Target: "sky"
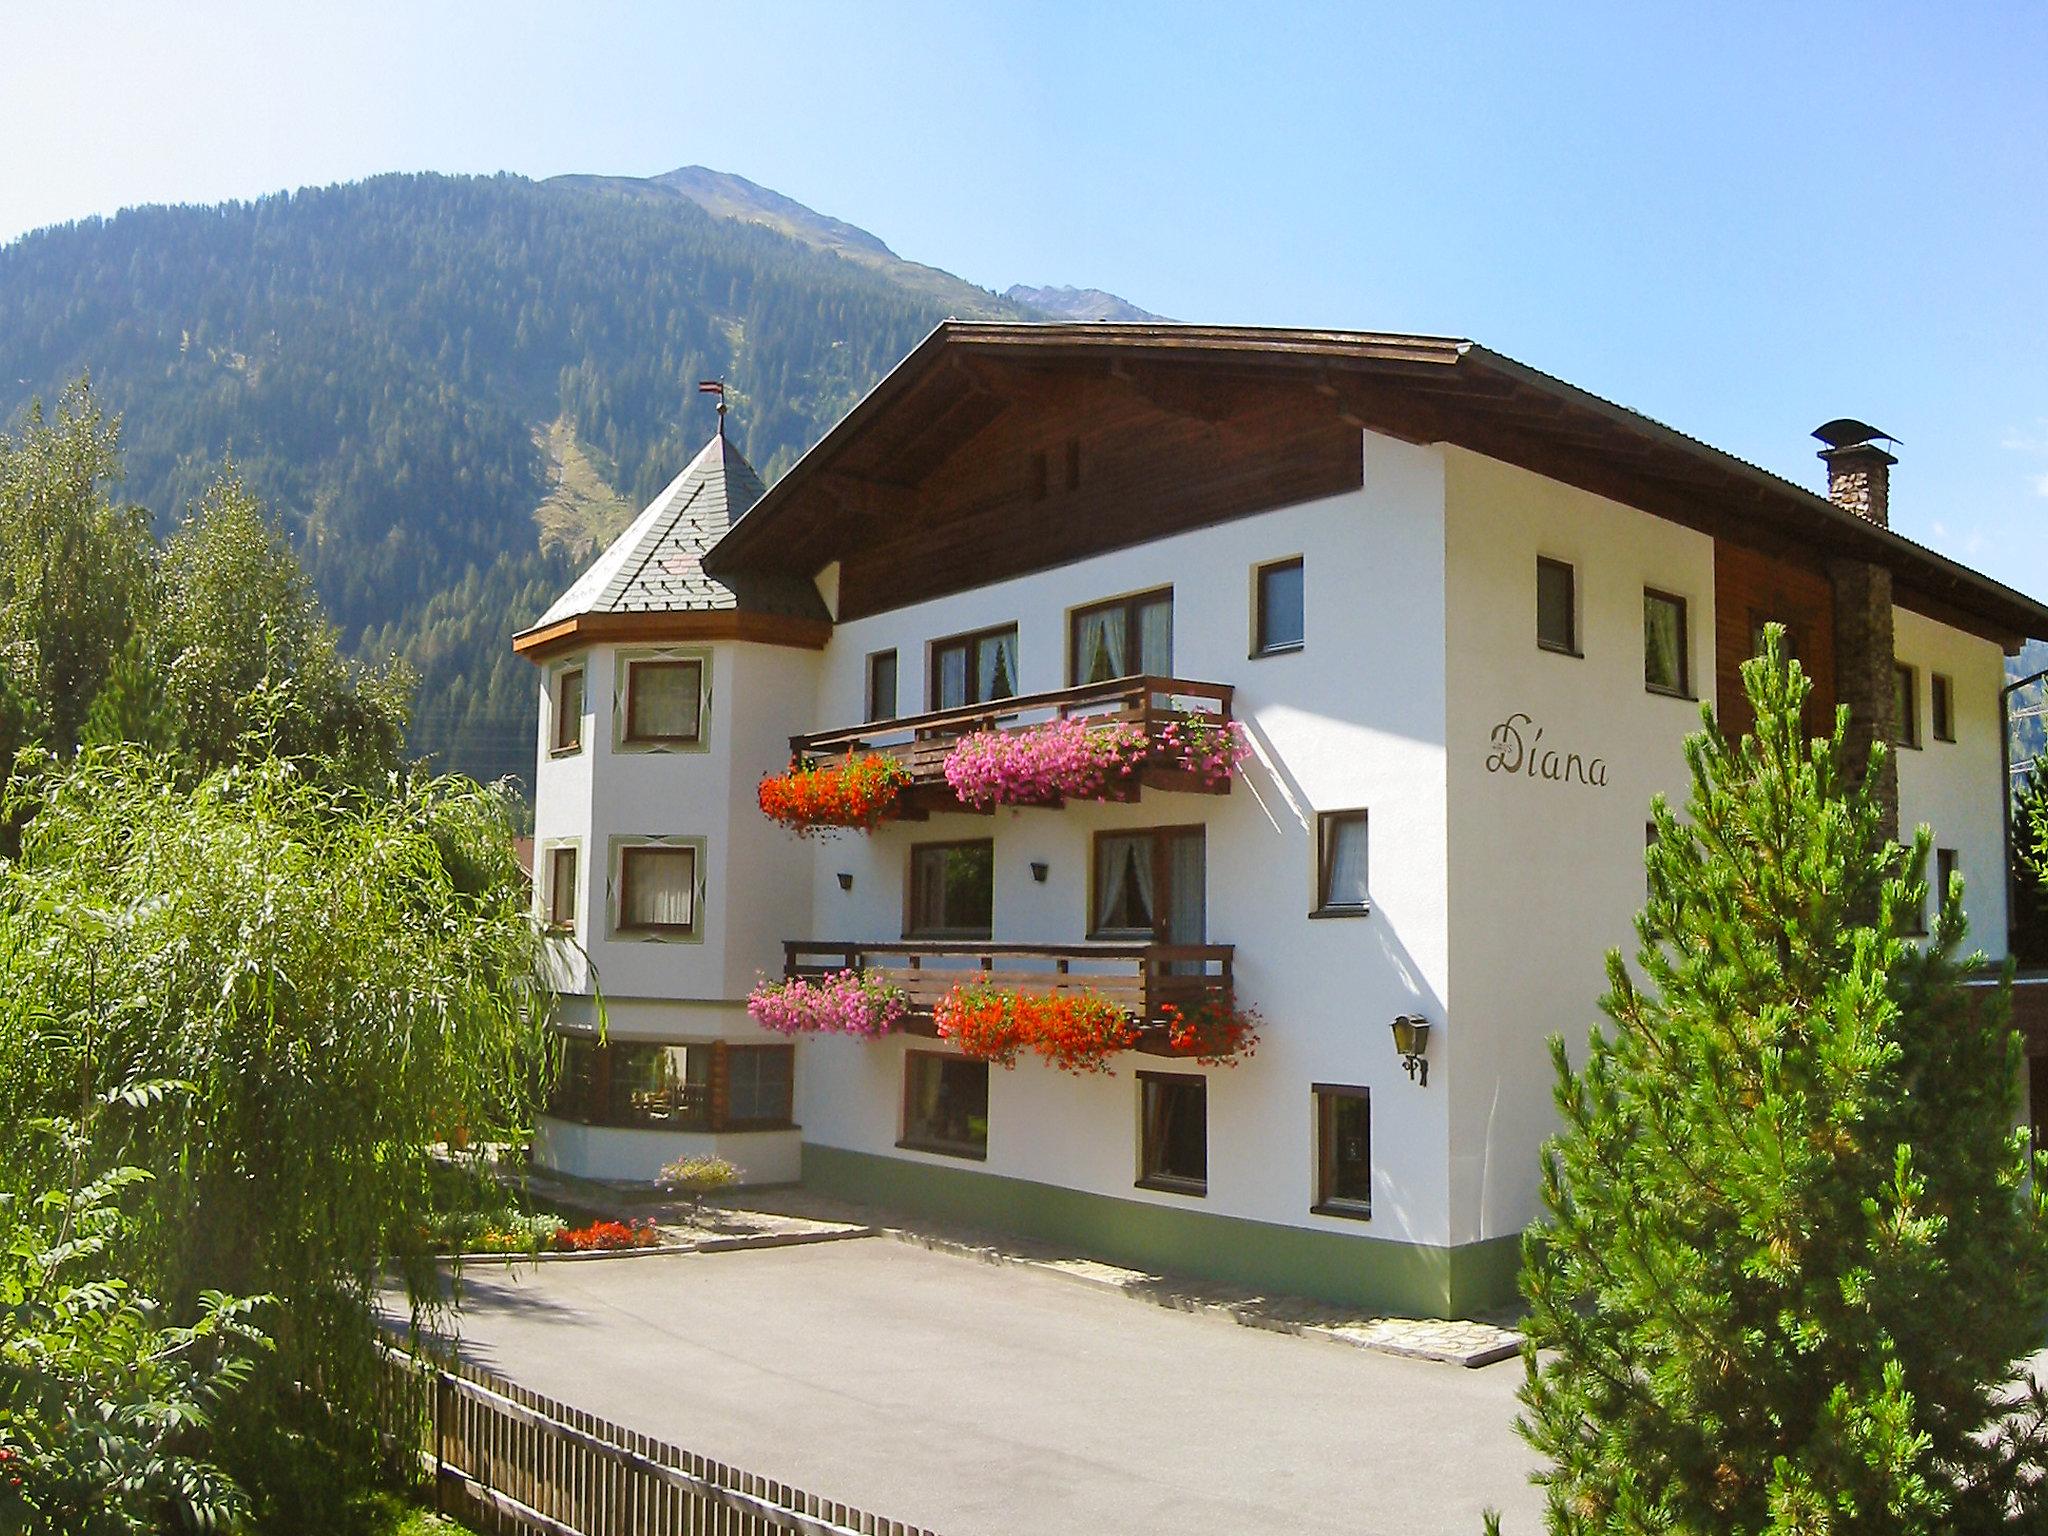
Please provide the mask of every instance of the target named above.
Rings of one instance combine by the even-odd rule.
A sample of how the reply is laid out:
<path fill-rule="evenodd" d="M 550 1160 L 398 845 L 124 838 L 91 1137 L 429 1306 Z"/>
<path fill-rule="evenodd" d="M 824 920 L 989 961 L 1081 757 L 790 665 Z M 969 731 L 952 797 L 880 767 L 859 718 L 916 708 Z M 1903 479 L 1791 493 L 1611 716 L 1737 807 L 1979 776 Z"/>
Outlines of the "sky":
<path fill-rule="evenodd" d="M 692 162 L 738 173 L 877 234 L 901 254 L 1000 290 L 1015 281 L 1103 287 L 1174 318 L 1465 335 L 1817 489 L 1825 479 L 1807 432 L 1835 415 L 1861 417 L 1902 440 L 1891 500 L 1897 529 L 2040 596 L 2048 584 L 2048 4 L 1666 6 L 1657 4 L 1220 5 L 1178 3 L 730 4 L 104 4 L 0 10 L 0 244 L 30 229 L 147 202 L 212 202 L 392 171 L 651 174 Z"/>

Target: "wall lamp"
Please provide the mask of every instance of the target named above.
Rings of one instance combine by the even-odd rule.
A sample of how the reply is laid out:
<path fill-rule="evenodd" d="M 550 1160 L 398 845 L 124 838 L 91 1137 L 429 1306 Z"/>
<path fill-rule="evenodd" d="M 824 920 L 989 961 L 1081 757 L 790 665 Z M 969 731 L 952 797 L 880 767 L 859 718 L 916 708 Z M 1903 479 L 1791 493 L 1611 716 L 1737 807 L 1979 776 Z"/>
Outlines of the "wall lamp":
<path fill-rule="evenodd" d="M 1431 1025 L 1422 1015 L 1404 1014 L 1394 1017 L 1391 1026 L 1395 1048 L 1402 1058 L 1404 1068 L 1411 1079 L 1426 1087 L 1427 1081 L 1427 1062 L 1424 1055 Z"/>
<path fill-rule="evenodd" d="M 1045 861 L 1032 861 L 1029 865 L 1034 882 L 1042 884 L 1047 882 L 1049 871 L 1049 863 Z"/>
<path fill-rule="evenodd" d="M 853 873 L 846 871 L 842 871 L 837 874 L 838 885 L 842 891 L 849 891 L 853 888 L 854 878 Z"/>

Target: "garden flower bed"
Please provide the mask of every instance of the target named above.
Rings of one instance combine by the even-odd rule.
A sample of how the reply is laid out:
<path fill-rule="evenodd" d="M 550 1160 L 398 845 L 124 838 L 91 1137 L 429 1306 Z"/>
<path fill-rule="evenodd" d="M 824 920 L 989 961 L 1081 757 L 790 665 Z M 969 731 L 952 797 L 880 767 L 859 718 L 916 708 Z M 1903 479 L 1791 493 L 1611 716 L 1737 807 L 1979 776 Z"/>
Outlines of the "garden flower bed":
<path fill-rule="evenodd" d="M 661 1241 L 655 1223 L 650 1220 L 619 1221 L 615 1220 L 597 1220 L 582 1228 L 565 1228 L 554 1235 L 551 1245 L 555 1252 L 589 1252 L 653 1248 Z"/>
<path fill-rule="evenodd" d="M 908 1011 L 908 998 L 899 987 L 850 969 L 823 977 L 793 977 L 780 982 L 760 981 L 748 999 L 748 1013 L 761 1027 L 785 1034 L 812 1033 L 838 1033 L 870 1038 L 884 1035 L 898 1026 Z"/>
<path fill-rule="evenodd" d="M 902 792 L 911 783 L 910 771 L 896 758 L 881 754 L 849 754 L 844 760 L 819 764 L 797 761 L 781 774 L 765 776 L 758 787 L 758 802 L 762 812 L 804 837 L 835 829 L 869 830 L 894 814 Z"/>

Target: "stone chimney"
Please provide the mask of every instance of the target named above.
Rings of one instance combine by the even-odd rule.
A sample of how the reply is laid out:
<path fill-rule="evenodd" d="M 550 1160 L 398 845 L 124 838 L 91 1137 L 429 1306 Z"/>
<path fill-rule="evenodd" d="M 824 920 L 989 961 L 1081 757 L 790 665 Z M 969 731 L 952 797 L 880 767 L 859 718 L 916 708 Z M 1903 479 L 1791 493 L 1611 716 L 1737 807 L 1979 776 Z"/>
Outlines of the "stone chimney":
<path fill-rule="evenodd" d="M 1829 445 L 1817 455 L 1829 466 L 1829 498 L 1841 508 L 1881 527 L 1888 527 L 1889 495 L 1889 469 L 1898 461 L 1877 442 L 1894 443 L 1889 436 L 1864 423 L 1842 417 L 1815 430 L 1813 436 Z"/>

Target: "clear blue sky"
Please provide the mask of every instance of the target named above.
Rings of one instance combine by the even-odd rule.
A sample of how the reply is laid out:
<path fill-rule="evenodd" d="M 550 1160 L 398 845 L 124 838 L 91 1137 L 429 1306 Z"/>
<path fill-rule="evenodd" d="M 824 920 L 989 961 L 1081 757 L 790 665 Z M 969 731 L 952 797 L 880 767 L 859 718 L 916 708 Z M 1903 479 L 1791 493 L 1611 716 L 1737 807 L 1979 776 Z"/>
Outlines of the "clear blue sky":
<path fill-rule="evenodd" d="M 1180 319 L 1420 330 L 1469 336 L 1813 486 L 1821 481 L 1808 429 L 1837 414 L 1859 415 L 1905 440 L 1894 480 L 1894 526 L 2041 595 L 2048 587 L 2048 5 L 1465 5 L 941 4 L 339 5 L 43 5 L 11 10 L 0 34 L 0 236 L 140 202 L 215 200 L 396 170 L 653 173 L 690 162 L 734 171 L 878 233 L 899 252 L 998 289 L 1016 280 L 1101 286 Z"/>

